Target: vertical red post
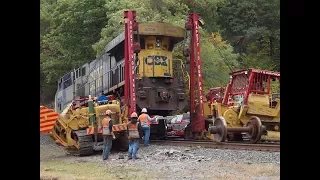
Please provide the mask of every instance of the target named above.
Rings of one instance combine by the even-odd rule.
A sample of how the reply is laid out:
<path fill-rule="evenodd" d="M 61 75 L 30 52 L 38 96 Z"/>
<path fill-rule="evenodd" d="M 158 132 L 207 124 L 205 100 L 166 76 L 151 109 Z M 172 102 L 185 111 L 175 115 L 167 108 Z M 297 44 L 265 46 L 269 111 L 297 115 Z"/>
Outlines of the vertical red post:
<path fill-rule="evenodd" d="M 197 13 L 195 13 L 193 14 L 194 26 L 194 30 L 193 35 L 196 41 L 194 45 L 195 47 L 196 66 L 198 89 L 198 99 L 199 103 L 198 107 L 197 116 L 198 121 L 200 121 L 199 126 L 195 129 L 197 132 L 201 132 L 205 130 L 204 112 L 203 97 L 203 89 L 202 70 L 202 64 L 200 50 L 200 41 L 199 24 L 199 17 Z"/>
<path fill-rule="evenodd" d="M 267 92 L 267 94 L 271 94 L 270 93 L 271 87 L 270 89 L 271 84 L 270 83 L 271 77 L 272 76 L 268 75 L 267 80 L 268 87 Z"/>
<path fill-rule="evenodd" d="M 134 11 L 126 11 L 124 12 L 125 24 L 125 103 L 129 103 L 128 114 L 129 117 L 131 113 L 136 111 L 136 96 L 135 91 L 136 93 L 135 86 L 135 73 L 134 68 L 135 64 L 134 53 L 134 45 L 133 47 L 134 42 L 133 37 L 136 26 L 137 28 L 137 23 L 135 19 L 136 17 L 136 12 Z"/>
<path fill-rule="evenodd" d="M 128 54 L 128 31 L 127 24 L 125 23 L 124 40 L 124 56 L 125 60 L 124 65 L 124 104 L 127 104 L 129 101 L 129 82 L 130 84 L 129 75 L 129 66 L 128 59 L 129 61 Z M 124 16 L 126 22 L 126 13 Z"/>
<path fill-rule="evenodd" d="M 193 131 L 193 127 L 195 126 L 196 120 L 194 114 L 196 113 L 195 104 L 195 82 L 194 78 L 195 74 L 195 65 L 194 48 L 194 44 L 195 42 L 193 34 L 194 28 L 194 22 L 192 18 L 192 14 L 189 14 L 188 21 L 190 21 L 192 25 L 191 33 L 192 31 L 191 37 L 190 54 L 190 90 L 190 112 L 192 120 L 192 133 Z"/>
<path fill-rule="evenodd" d="M 199 21 L 199 17 L 197 13 L 192 13 L 191 15 L 190 13 L 188 18 L 192 20 L 192 37 L 191 41 L 190 62 L 190 95 L 191 111 L 190 113 L 196 114 L 196 118 L 195 116 L 190 116 L 193 118 L 192 121 L 192 132 L 203 132 L 205 129 L 204 113 L 203 96 L 203 91 L 202 68 L 202 64 L 200 52 L 200 44 Z M 198 103 L 196 107 L 195 106 L 196 98 Z"/>

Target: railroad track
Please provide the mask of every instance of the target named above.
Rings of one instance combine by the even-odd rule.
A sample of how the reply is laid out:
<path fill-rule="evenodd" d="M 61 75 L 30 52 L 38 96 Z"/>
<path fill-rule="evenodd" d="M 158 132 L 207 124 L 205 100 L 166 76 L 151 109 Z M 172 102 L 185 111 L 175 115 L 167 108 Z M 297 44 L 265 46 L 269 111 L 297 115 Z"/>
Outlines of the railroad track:
<path fill-rule="evenodd" d="M 226 149 L 245 150 L 264 151 L 280 152 L 280 144 L 259 144 L 239 143 L 234 142 L 224 143 L 220 143 L 212 141 L 194 141 L 186 140 L 188 141 L 182 140 L 149 140 L 154 144 L 164 145 L 181 146 L 199 146 L 207 148 L 222 149 Z"/>
<path fill-rule="evenodd" d="M 209 139 L 205 140 L 198 140 L 188 139 L 173 137 L 168 137 L 167 141 L 186 141 L 191 142 L 189 141 L 198 142 L 211 142 L 211 143 L 215 141 Z M 280 141 L 260 141 L 255 144 L 269 144 L 280 145 Z M 248 144 L 252 144 L 249 140 L 245 140 L 245 139 L 241 141 L 228 141 L 226 142 L 231 143 Z"/>

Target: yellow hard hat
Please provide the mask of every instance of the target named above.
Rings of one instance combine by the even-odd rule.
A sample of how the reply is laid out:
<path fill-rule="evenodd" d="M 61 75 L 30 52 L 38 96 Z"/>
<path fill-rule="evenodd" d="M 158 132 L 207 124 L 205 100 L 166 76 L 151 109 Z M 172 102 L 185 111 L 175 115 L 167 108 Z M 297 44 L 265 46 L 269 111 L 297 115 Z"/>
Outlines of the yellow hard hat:
<path fill-rule="evenodd" d="M 134 112 L 131 114 L 131 118 L 137 118 L 138 116 L 136 112 Z"/>
<path fill-rule="evenodd" d="M 106 110 L 106 115 L 111 115 L 112 111 L 111 113 L 111 110 L 107 109 L 109 110 Z"/>

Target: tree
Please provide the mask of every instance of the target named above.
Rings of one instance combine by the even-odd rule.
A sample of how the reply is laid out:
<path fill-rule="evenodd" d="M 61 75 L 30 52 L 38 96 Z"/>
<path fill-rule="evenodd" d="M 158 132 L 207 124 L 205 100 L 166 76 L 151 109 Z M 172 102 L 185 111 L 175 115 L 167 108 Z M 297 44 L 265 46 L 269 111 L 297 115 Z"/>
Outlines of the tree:
<path fill-rule="evenodd" d="M 51 84 L 55 84 L 59 77 L 76 67 L 95 58 L 95 54 L 92 46 L 100 37 L 101 28 L 104 27 L 107 22 L 106 12 L 104 7 L 105 1 L 101 0 L 42 0 L 40 3 L 40 68 L 42 75 L 40 81 L 42 88 L 45 86 L 54 86 Z M 55 93 L 54 89 L 46 93 Z"/>
<path fill-rule="evenodd" d="M 218 32 L 209 34 L 209 33 L 202 32 L 201 47 L 201 54 L 203 65 L 202 64 L 203 69 L 203 73 L 205 88 L 203 89 L 207 90 L 214 87 L 223 86 L 225 87 L 229 80 L 229 73 L 233 71 L 238 70 L 239 65 L 237 61 L 238 54 L 233 53 L 233 48 L 227 41 L 223 41 L 219 33 Z"/>
<path fill-rule="evenodd" d="M 206 25 L 204 28 L 207 32 L 219 32 L 220 30 L 220 25 L 218 22 L 219 18 L 218 9 L 225 4 L 225 0 L 185 0 L 186 3 L 190 9 L 190 12 L 197 12 L 199 15 L 204 21 Z"/>
<path fill-rule="evenodd" d="M 155 22 L 159 21 L 161 22 L 165 22 L 183 27 L 184 25 L 186 14 L 189 10 L 187 5 L 183 3 L 183 0 L 178 0 L 174 1 L 170 0 L 161 0 L 157 1 L 151 0 L 109 0 L 105 6 L 108 18 L 108 22 L 101 32 L 101 39 L 93 46 L 98 56 L 102 51 L 107 43 L 120 34 L 124 29 L 123 25 L 120 25 L 119 23 L 123 17 L 123 12 L 126 10 L 135 10 L 137 14 L 137 19 L 139 23 Z"/>
<path fill-rule="evenodd" d="M 227 0 L 225 6 L 219 9 L 219 23 L 222 26 L 224 38 L 230 39 L 235 36 L 240 36 L 246 41 L 240 41 L 238 42 L 246 42 L 241 44 L 238 48 L 238 52 L 242 54 L 240 61 L 243 68 L 257 65 L 261 61 L 261 63 L 268 64 L 266 68 L 271 68 L 271 70 L 280 70 L 280 1 L 278 0 L 265 1 L 259 0 L 251 1 L 253 0 Z M 249 62 L 255 62 L 252 64 Z"/>

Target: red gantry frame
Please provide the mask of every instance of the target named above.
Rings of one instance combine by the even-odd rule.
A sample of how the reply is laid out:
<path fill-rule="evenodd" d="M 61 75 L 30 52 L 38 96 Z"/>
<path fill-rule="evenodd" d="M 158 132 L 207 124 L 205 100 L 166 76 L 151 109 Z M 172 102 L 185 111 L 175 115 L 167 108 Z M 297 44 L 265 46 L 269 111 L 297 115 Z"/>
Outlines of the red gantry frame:
<path fill-rule="evenodd" d="M 280 73 L 266 70 L 262 70 L 250 68 L 246 70 L 243 70 L 230 73 L 232 79 L 231 80 L 229 84 L 227 85 L 226 90 L 222 103 L 225 105 L 229 104 L 228 103 L 228 99 L 231 97 L 238 95 L 242 95 L 244 98 L 244 105 L 248 105 L 248 97 L 250 93 L 263 94 L 270 94 L 270 81 L 277 78 L 280 84 Z"/>

